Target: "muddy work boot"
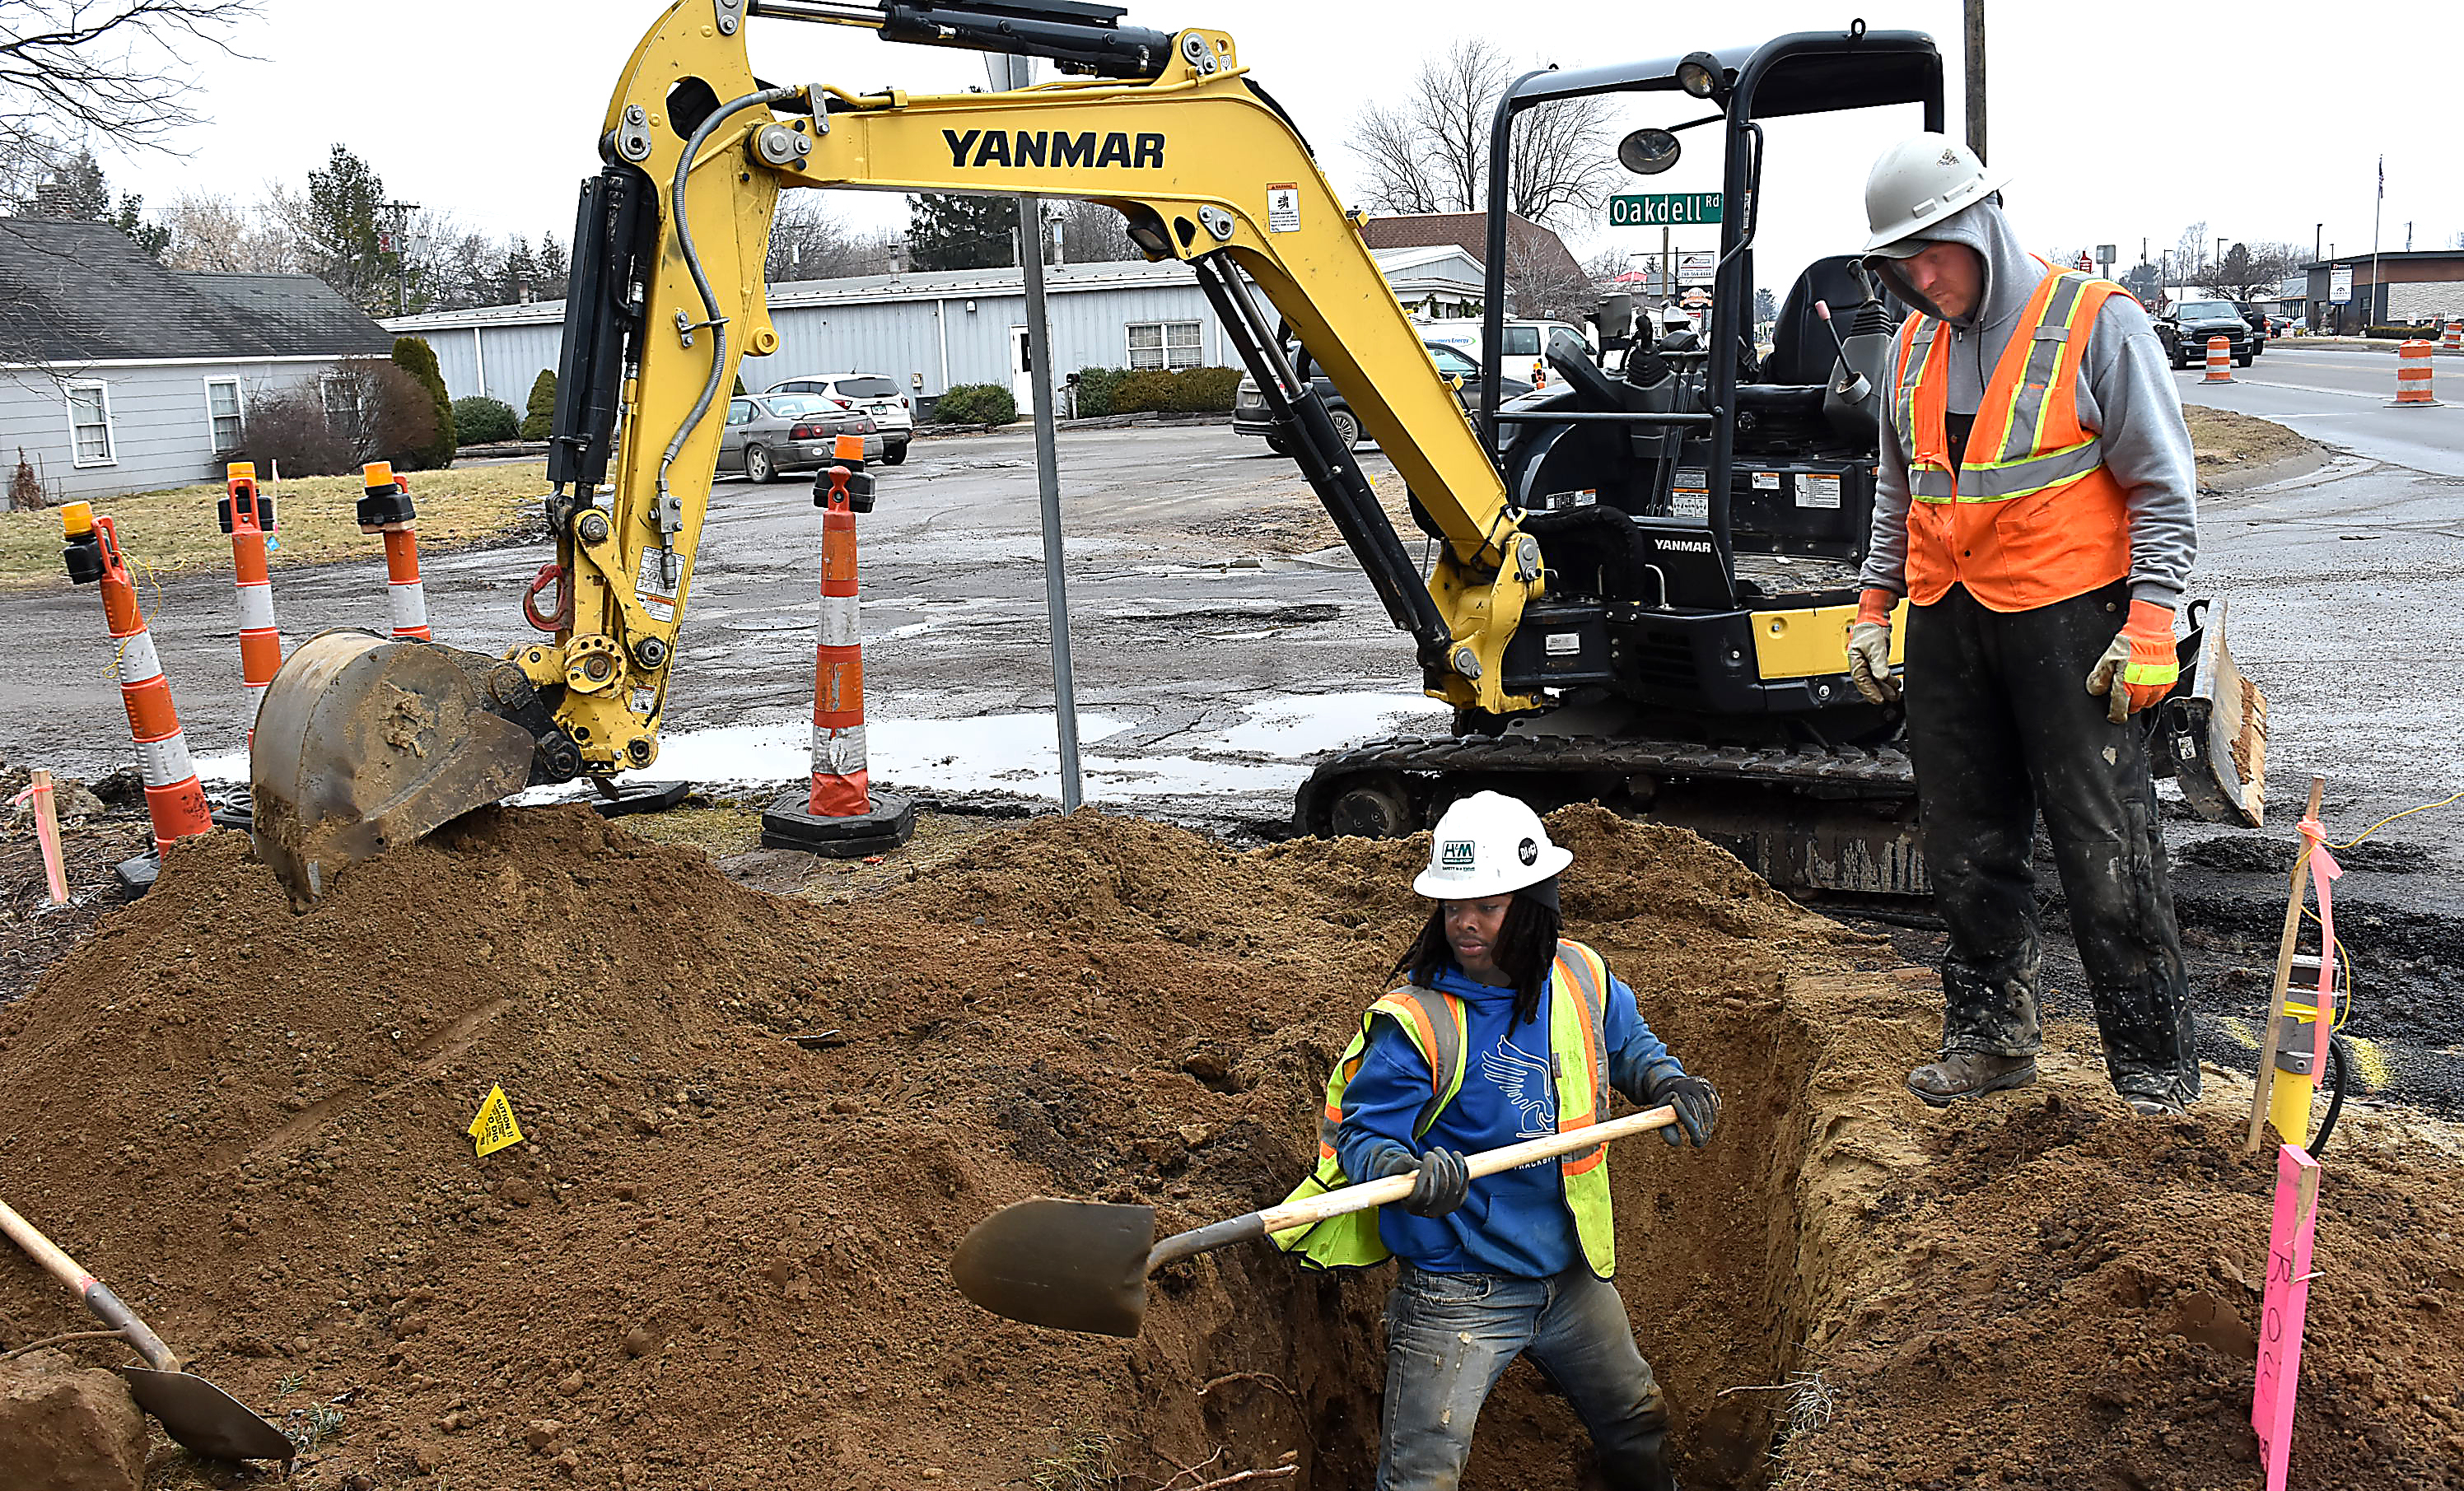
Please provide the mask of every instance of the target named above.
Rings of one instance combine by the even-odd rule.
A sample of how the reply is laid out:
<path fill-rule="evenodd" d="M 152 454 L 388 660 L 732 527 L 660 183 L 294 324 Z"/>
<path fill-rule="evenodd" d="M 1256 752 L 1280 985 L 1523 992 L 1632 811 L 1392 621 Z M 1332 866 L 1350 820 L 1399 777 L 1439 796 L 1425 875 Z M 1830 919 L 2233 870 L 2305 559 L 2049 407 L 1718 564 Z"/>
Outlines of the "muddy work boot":
<path fill-rule="evenodd" d="M 1906 1084 L 1910 1091 L 1932 1107 L 1946 1107 L 1957 1100 L 2031 1085 L 2037 1079 L 2036 1063 L 2034 1056 L 2009 1056 L 1966 1051 L 1947 1054 L 1910 1072 Z"/>

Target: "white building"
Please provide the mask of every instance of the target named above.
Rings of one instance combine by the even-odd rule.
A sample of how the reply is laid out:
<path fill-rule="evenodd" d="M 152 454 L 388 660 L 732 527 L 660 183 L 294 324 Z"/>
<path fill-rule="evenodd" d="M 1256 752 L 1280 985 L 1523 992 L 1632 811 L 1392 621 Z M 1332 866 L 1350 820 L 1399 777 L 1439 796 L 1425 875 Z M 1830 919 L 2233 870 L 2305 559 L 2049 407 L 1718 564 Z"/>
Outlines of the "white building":
<path fill-rule="evenodd" d="M 1008 267 L 774 283 L 767 299 L 781 344 L 772 356 L 744 362 L 743 384 L 755 391 L 798 375 L 851 370 L 887 374 L 930 398 L 960 384 L 1009 383 L 1027 403 L 1023 272 Z M 1239 364 L 1190 269 L 1177 262 L 1125 261 L 1051 267 L 1045 276 L 1056 368 L 1064 375 L 1084 367 L 1174 368 Z M 558 366 L 564 303 L 561 300 L 403 317 L 384 322 L 389 330 L 425 338 L 435 350 L 449 391 L 456 398 L 484 393 L 521 409 L 539 374 Z M 1480 304 L 1484 277 L 1477 260 L 1458 247 L 1379 250 L 1374 255 L 1406 311 L 1423 309 L 1434 299 L 1449 307 Z"/>

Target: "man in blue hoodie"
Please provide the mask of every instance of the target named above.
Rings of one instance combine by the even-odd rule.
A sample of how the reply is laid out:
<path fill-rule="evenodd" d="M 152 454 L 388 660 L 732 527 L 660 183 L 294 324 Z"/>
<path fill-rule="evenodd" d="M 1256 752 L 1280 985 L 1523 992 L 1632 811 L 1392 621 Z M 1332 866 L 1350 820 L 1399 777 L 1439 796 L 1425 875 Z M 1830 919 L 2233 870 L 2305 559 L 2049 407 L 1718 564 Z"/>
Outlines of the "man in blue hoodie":
<path fill-rule="evenodd" d="M 1587 946 L 1561 939 L 1555 878 L 1572 861 L 1524 802 L 1486 791 L 1458 801 L 1441 819 L 1416 891 L 1441 903 L 1395 971 L 1410 982 L 1375 1003 L 1330 1083 L 1318 1171 L 1302 1192 L 1417 1171 L 1419 1179 L 1407 1201 L 1277 1239 L 1320 1266 L 1366 1265 L 1393 1253 L 1403 1261 L 1387 1306 L 1388 1370 L 1377 1491 L 1434 1491 L 1459 1483 L 1480 1408 L 1511 1360 L 1528 1350 L 1566 1394 L 1589 1428 L 1610 1486 L 1618 1491 L 1674 1491 L 1664 1449 L 1667 1410 L 1613 1284 L 1614 1241 L 1604 1145 L 1471 1181 L 1463 1155 L 1606 1120 L 1610 1087 L 1646 1106 L 1673 1105 L 1685 1137 L 1700 1148 L 1715 1125 L 1720 1099 L 1709 1081 L 1687 1073 L 1642 1020 L 1634 995 Z"/>

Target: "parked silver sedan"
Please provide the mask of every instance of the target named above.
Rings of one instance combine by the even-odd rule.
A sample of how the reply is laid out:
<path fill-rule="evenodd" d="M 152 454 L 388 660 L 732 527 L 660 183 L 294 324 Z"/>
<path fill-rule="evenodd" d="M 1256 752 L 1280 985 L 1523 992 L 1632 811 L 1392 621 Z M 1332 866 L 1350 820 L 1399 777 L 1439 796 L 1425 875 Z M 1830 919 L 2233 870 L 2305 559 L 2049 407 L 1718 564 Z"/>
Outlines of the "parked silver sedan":
<path fill-rule="evenodd" d="M 828 399 L 807 394 L 768 394 L 733 398 L 729 406 L 715 470 L 721 473 L 742 473 L 750 482 L 764 483 L 783 471 L 819 469 L 831 463 L 838 434 L 863 435 L 868 465 L 881 461 L 885 443 L 873 420 L 863 412 L 840 408 Z"/>

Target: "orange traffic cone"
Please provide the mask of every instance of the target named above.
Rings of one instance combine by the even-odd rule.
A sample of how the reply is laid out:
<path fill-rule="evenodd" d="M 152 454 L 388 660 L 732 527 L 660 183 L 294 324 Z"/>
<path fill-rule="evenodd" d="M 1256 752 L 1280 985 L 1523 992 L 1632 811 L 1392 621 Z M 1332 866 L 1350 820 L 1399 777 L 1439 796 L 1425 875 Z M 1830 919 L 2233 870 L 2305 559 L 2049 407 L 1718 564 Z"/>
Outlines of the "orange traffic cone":
<path fill-rule="evenodd" d="M 784 794 L 762 817 L 761 843 L 768 847 L 800 849 L 838 859 L 875 855 L 908 842 L 914 825 L 914 803 L 903 795 L 873 792 L 869 786 L 863 696 L 863 668 L 854 506 L 859 497 L 869 510 L 870 478 L 863 474 L 863 437 L 841 434 L 835 444 L 836 462 L 816 479 L 815 501 L 823 509 L 823 579 L 816 640 L 816 680 L 812 722 L 811 773 L 808 790 Z"/>
<path fill-rule="evenodd" d="M 268 538 L 276 526 L 272 498 L 259 491 L 253 463 L 242 462 L 227 467 L 227 495 L 216 505 L 220 528 L 231 537 L 239 625 L 239 644 L 246 694 L 246 739 L 253 745 L 253 724 L 265 690 L 283 660 L 274 608 L 267 561 Z"/>
<path fill-rule="evenodd" d="M 431 641 L 419 568 L 414 508 L 406 479 L 396 476 L 387 461 L 363 466 L 363 494 L 357 507 L 357 518 L 363 533 L 382 534 L 388 577 L 388 608 L 393 638 Z"/>
<path fill-rule="evenodd" d="M 157 854 L 182 839 L 207 833 L 212 828 L 208 802 L 188 754 L 177 712 L 111 519 L 93 515 L 90 504 L 79 502 L 63 507 L 64 560 L 73 583 L 99 583 L 108 626 L 117 647 L 117 667 L 124 708 L 138 757 Z"/>
<path fill-rule="evenodd" d="M 2202 384 L 2233 383 L 2230 368 L 2230 343 L 2226 337 L 2218 335 L 2210 337 L 2207 343 L 2206 365 Z"/>

